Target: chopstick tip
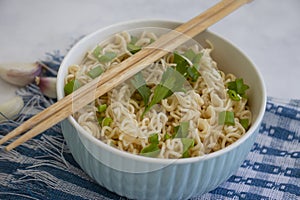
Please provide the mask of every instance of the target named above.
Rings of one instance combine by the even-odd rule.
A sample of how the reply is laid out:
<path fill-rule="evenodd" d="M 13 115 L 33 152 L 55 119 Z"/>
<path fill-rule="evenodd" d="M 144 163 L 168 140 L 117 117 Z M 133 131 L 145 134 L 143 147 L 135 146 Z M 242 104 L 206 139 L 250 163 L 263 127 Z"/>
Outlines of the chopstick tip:
<path fill-rule="evenodd" d="M 9 151 L 15 148 L 14 146 L 9 145 L 4 148 L 6 151 Z"/>

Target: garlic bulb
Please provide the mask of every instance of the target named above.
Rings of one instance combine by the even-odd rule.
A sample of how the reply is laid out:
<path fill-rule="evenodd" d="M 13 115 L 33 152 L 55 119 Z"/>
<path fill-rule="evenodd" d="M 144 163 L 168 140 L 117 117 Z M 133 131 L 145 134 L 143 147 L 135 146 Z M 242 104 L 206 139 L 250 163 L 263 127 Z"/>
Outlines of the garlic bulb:
<path fill-rule="evenodd" d="M 58 80 L 54 77 L 36 77 L 35 80 L 36 83 L 39 87 L 42 93 L 46 96 L 52 98 L 57 98 L 56 91 L 56 80 Z"/>
<path fill-rule="evenodd" d="M 10 119 L 14 119 L 17 115 L 22 109 L 24 107 L 24 103 L 23 99 L 19 96 L 16 96 L 14 97 L 8 101 L 4 103 L 0 104 L 0 113 L 1 111 L 2 115 L 0 115 L 0 121 L 6 120 L 6 118 Z"/>
<path fill-rule="evenodd" d="M 9 83 L 19 86 L 24 86 L 28 84 L 33 82 L 36 76 L 40 75 L 42 71 L 42 66 L 37 63 L 8 63 L 4 64 L 0 64 L 0 76 L 1 78 Z"/>

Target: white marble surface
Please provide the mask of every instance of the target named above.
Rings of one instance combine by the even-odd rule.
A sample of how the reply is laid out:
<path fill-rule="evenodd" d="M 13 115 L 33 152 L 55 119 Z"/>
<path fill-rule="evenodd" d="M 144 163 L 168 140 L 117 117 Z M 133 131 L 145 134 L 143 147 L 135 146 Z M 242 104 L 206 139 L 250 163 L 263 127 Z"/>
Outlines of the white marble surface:
<path fill-rule="evenodd" d="M 0 63 L 13 61 L 28 62 L 35 61 L 44 57 L 45 52 L 50 52 L 57 49 L 64 50 L 76 39 L 97 29 L 111 24 L 134 19 L 162 19 L 186 21 L 219 1 L 215 0 L 150 0 L 67 0 L 63 1 L 59 0 L 44 1 L 36 0 L 0 0 Z M 267 88 L 268 96 L 284 98 L 295 98 L 300 99 L 300 54 L 300 20 L 300 0 L 254 0 L 251 4 L 244 6 L 209 29 L 226 38 L 237 46 L 256 63 L 264 78 Z M 14 92 L 14 88 L 0 81 L 0 102 L 8 99 Z"/>

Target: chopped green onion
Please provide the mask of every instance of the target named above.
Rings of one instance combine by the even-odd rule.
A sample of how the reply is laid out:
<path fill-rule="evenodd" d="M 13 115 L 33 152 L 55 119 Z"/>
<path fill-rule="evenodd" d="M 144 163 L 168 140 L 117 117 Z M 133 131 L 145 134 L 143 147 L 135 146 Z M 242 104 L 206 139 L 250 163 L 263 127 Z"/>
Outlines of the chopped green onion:
<path fill-rule="evenodd" d="M 203 53 L 196 54 L 192 49 L 190 49 L 186 51 L 183 55 L 184 56 L 188 59 L 194 64 L 197 64 L 198 65 L 203 55 Z"/>
<path fill-rule="evenodd" d="M 239 101 L 241 98 L 240 97 L 236 92 L 236 91 L 230 89 L 230 90 L 227 91 L 228 94 L 231 99 L 235 101 Z"/>
<path fill-rule="evenodd" d="M 102 120 L 103 122 L 104 117 L 101 116 L 97 118 L 99 125 L 102 125 Z"/>
<path fill-rule="evenodd" d="M 97 46 L 93 51 L 92 53 L 94 57 L 98 59 L 100 54 L 101 54 L 102 48 L 99 46 Z"/>
<path fill-rule="evenodd" d="M 176 52 L 174 52 L 174 57 L 173 61 L 176 65 L 175 70 L 176 68 L 176 72 L 177 71 L 184 76 L 188 75 L 187 74 L 187 68 L 189 65 L 189 64 L 184 57 L 179 54 Z"/>
<path fill-rule="evenodd" d="M 108 117 L 105 117 L 102 121 L 102 127 L 107 126 L 109 126 L 112 121 L 113 121 L 112 118 Z"/>
<path fill-rule="evenodd" d="M 246 90 L 249 89 L 249 86 L 245 84 L 244 83 L 242 78 L 239 78 L 234 81 L 228 82 L 227 85 L 228 89 L 231 90 L 235 91 L 238 94 L 242 97 L 245 98 L 247 98 L 246 94 Z"/>
<path fill-rule="evenodd" d="M 236 82 L 237 93 L 241 95 L 245 94 L 245 89 L 246 91 L 249 87 L 249 86 L 243 83 L 243 79 L 237 79 Z"/>
<path fill-rule="evenodd" d="M 202 54 L 200 53 L 201 54 L 197 54 L 191 49 L 190 49 L 187 51 L 182 55 L 181 55 L 176 52 L 174 52 L 174 57 L 173 61 L 176 65 L 175 69 L 184 76 L 188 76 L 191 77 L 192 81 L 196 81 L 200 75 L 199 71 L 198 73 L 200 58 L 201 60 Z M 186 59 L 190 60 L 193 64 L 193 66 L 190 66 L 189 62 Z"/>
<path fill-rule="evenodd" d="M 147 86 L 145 81 L 142 75 L 143 74 L 139 72 L 139 73 L 136 74 L 131 81 L 131 82 L 137 90 L 142 97 L 145 105 L 147 105 L 151 94 L 151 91 L 149 87 Z"/>
<path fill-rule="evenodd" d="M 141 47 L 133 44 L 131 43 L 130 42 L 127 46 L 128 51 L 133 54 L 134 54 L 141 50 Z"/>
<path fill-rule="evenodd" d="M 188 59 L 191 61 L 193 60 L 196 55 L 194 51 L 192 49 L 188 49 L 183 55 Z"/>
<path fill-rule="evenodd" d="M 223 111 L 219 113 L 219 117 L 218 120 L 219 125 L 235 125 L 234 116 L 234 112 L 228 111 Z"/>
<path fill-rule="evenodd" d="M 199 69 L 198 66 L 199 68 L 199 63 L 203 55 L 203 53 L 198 53 L 200 54 L 196 54 L 192 61 L 192 62 L 196 67 L 197 65 L 197 69 Z"/>
<path fill-rule="evenodd" d="M 152 38 L 150 38 L 150 44 L 151 44 L 156 41 Z"/>
<path fill-rule="evenodd" d="M 66 95 L 68 95 L 72 93 L 72 92 L 76 90 L 80 87 L 81 87 L 81 83 L 76 79 L 74 79 L 70 81 L 64 86 L 64 91 Z"/>
<path fill-rule="evenodd" d="M 182 157 L 185 158 L 190 157 L 189 153 L 189 149 L 194 146 L 194 139 L 188 138 L 181 138 L 181 141 L 183 145 L 183 153 Z"/>
<path fill-rule="evenodd" d="M 103 73 L 103 69 L 99 66 L 98 66 L 94 68 L 89 71 L 88 74 L 90 77 L 94 79 L 95 78 L 99 76 Z"/>
<path fill-rule="evenodd" d="M 143 117 L 145 113 L 149 111 L 152 107 L 163 99 L 167 98 L 173 94 L 175 92 L 184 91 L 184 84 L 186 80 L 182 75 L 172 68 L 168 67 L 166 71 L 163 73 L 162 78 L 160 83 L 155 87 L 153 97 L 150 103 L 146 106 L 142 116 Z"/>
<path fill-rule="evenodd" d="M 177 136 L 176 135 L 180 127 L 180 125 L 176 126 L 174 128 L 174 133 L 173 138 Z"/>
<path fill-rule="evenodd" d="M 159 145 L 158 147 L 159 141 L 158 134 L 156 133 L 157 134 L 153 134 L 148 137 L 148 140 L 150 144 L 142 149 L 140 153 L 140 155 L 146 156 L 149 157 L 155 157 L 159 154 L 160 150 Z"/>
<path fill-rule="evenodd" d="M 170 134 L 166 133 L 164 137 L 164 140 L 167 140 L 172 138 L 172 136 Z"/>
<path fill-rule="evenodd" d="M 184 153 L 183 151 L 182 158 L 189 158 L 190 156 L 189 151 L 185 151 Z"/>
<path fill-rule="evenodd" d="M 187 70 L 188 75 L 191 77 L 192 81 L 196 81 L 200 75 L 200 74 L 197 69 L 193 66 L 192 67 L 188 67 Z"/>
<path fill-rule="evenodd" d="M 127 44 L 127 48 L 130 53 L 134 54 L 141 50 L 141 47 L 136 45 L 135 45 L 138 40 L 138 38 L 134 36 L 131 36 L 131 41 Z"/>
<path fill-rule="evenodd" d="M 188 136 L 189 130 L 189 122 L 181 122 L 179 126 L 175 127 L 174 128 L 175 134 L 174 138 L 186 138 Z"/>
<path fill-rule="evenodd" d="M 248 129 L 250 124 L 249 123 L 249 119 L 245 118 L 246 119 L 239 119 L 240 124 L 242 125 L 245 130 L 247 130 Z"/>
<path fill-rule="evenodd" d="M 104 63 L 112 61 L 117 55 L 115 52 L 106 52 L 106 53 L 98 58 L 98 61 L 102 63 Z"/>
<path fill-rule="evenodd" d="M 142 149 L 140 153 L 140 155 L 150 157 L 155 157 L 159 154 L 160 150 L 160 147 L 159 149 L 158 144 L 150 143 L 152 144 L 150 144 Z"/>
<path fill-rule="evenodd" d="M 102 104 L 98 106 L 98 112 L 101 112 L 99 113 L 104 112 L 105 112 L 107 108 L 107 105 L 106 104 Z"/>
<path fill-rule="evenodd" d="M 131 44 L 135 44 L 138 40 L 138 38 L 134 36 L 131 36 L 131 41 L 130 42 Z"/>
<path fill-rule="evenodd" d="M 148 137 L 148 139 L 149 143 L 158 144 L 159 143 L 158 134 L 156 133 L 157 134 L 153 134 Z"/>

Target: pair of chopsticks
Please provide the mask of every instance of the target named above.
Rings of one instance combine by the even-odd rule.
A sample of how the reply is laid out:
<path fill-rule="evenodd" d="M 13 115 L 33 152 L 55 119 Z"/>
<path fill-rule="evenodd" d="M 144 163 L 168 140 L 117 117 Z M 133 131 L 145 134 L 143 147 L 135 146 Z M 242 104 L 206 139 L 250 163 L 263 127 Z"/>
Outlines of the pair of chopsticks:
<path fill-rule="evenodd" d="M 159 38 L 159 39 L 146 48 L 143 49 L 119 64 L 119 66 L 113 68 L 104 73 L 99 77 L 78 89 L 71 94 L 63 98 L 54 104 L 37 114 L 9 133 L 0 140 L 0 145 L 17 136 L 25 132 L 27 132 L 4 148 L 8 151 L 16 147 L 39 134 L 61 121 L 96 99 L 145 68 L 177 47 L 203 31 L 238 8 L 253 0 L 223 0 L 218 3 L 204 12 Z"/>

